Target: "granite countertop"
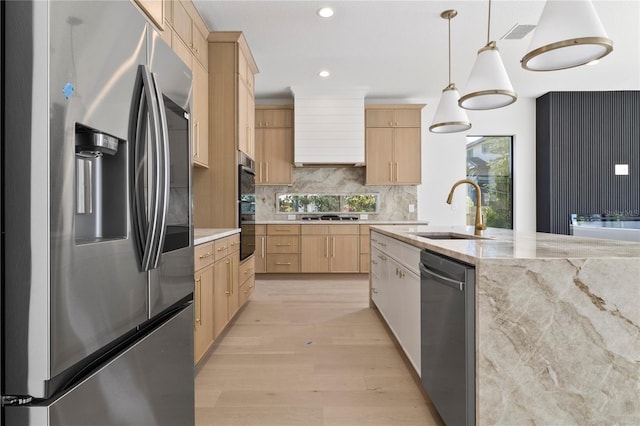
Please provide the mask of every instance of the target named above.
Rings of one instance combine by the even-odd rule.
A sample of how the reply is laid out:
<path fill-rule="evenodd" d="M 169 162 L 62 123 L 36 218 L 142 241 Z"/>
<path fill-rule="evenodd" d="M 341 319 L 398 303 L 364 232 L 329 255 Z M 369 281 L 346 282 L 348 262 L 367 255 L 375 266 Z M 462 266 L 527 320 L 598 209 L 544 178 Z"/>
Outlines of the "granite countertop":
<path fill-rule="evenodd" d="M 553 424 L 640 424 L 640 255 L 640 243 L 540 233 L 514 232 L 510 230 L 488 229 L 484 233 L 488 240 L 430 240 L 415 236 L 411 232 L 449 232 L 473 234 L 473 227 L 413 226 L 380 226 L 371 229 L 419 248 L 425 248 L 475 265 L 476 405 L 476 425 Z"/>
<path fill-rule="evenodd" d="M 194 246 L 202 244 L 215 240 L 236 234 L 240 232 L 240 228 L 195 228 L 194 231 Z"/>
<path fill-rule="evenodd" d="M 640 262 L 640 243 L 596 239 L 564 235 L 529 232 L 516 232 L 504 229 L 490 228 L 483 232 L 483 239 L 457 240 L 439 240 L 423 238 L 412 234 L 418 232 L 449 232 L 469 235 L 473 236 L 474 230 L 472 226 L 408 226 L 404 225 L 388 226 L 381 226 L 376 225 L 373 229 L 414 246 L 428 249 L 475 265 L 482 259 L 582 259 L 637 258 Z"/>

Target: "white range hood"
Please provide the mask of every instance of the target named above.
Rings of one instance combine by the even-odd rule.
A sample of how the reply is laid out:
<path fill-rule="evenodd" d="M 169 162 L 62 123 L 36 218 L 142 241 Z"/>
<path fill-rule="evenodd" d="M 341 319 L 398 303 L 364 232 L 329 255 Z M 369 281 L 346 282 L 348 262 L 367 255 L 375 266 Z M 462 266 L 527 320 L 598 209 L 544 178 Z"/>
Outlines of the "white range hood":
<path fill-rule="evenodd" d="M 294 162 L 296 166 L 363 166 L 365 161 L 365 150 L 364 99 L 367 89 L 363 87 L 350 87 L 329 92 L 294 85 L 291 89 L 294 96 Z"/>

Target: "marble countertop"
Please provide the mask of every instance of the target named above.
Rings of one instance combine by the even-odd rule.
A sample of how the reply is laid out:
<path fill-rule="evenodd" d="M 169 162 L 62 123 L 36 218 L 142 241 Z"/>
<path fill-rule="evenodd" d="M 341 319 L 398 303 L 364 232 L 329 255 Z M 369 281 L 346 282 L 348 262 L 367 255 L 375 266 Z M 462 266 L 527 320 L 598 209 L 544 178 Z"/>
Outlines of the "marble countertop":
<path fill-rule="evenodd" d="M 640 243 L 551 234 L 514 232 L 510 230 L 488 229 L 483 240 L 430 240 L 412 235 L 413 232 L 449 232 L 473 234 L 473 227 L 413 226 L 379 226 L 372 230 L 420 248 L 425 248 L 475 265 L 476 407 L 476 425 L 553 424 L 554 425 L 603 424 L 640 424 L 640 272 Z"/>
<path fill-rule="evenodd" d="M 194 228 L 194 246 L 202 244 L 222 238 L 236 234 L 240 232 L 240 228 Z"/>
<path fill-rule="evenodd" d="M 386 224 L 391 225 L 428 225 L 429 221 L 421 221 L 417 220 L 413 221 L 401 221 L 365 220 L 352 220 L 354 221 L 346 220 L 268 220 L 264 221 L 256 221 L 256 225 L 262 225 L 275 224 L 279 225 L 288 224 L 315 224 L 348 225 L 352 224 L 373 225 L 382 225 Z"/>
<path fill-rule="evenodd" d="M 373 229 L 419 248 L 425 248 L 475 265 L 482 259 L 588 259 L 635 258 L 640 259 L 640 243 L 597 239 L 564 235 L 528 232 L 516 232 L 504 229 L 490 228 L 483 232 L 484 239 L 439 240 L 423 238 L 412 234 L 419 232 L 449 232 L 469 235 L 473 236 L 473 227 L 436 226 L 432 225 L 426 226 L 396 225 L 392 226 L 374 225 Z"/>

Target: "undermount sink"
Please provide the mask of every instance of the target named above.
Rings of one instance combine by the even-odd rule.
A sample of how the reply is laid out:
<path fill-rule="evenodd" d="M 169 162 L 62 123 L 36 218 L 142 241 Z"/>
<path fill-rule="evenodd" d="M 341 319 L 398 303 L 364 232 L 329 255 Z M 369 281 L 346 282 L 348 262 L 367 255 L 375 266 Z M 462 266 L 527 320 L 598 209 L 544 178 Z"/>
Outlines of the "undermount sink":
<path fill-rule="evenodd" d="M 480 236 L 468 234 L 449 232 L 412 232 L 411 235 L 413 235 L 429 239 L 444 240 L 464 240 L 487 239 L 492 239 L 493 237 Z"/>

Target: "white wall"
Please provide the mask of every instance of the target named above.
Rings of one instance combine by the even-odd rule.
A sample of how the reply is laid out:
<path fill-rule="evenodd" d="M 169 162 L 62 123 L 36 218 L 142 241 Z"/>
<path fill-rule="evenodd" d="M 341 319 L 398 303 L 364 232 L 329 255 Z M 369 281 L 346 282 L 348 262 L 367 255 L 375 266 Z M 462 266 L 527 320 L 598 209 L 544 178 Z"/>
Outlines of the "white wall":
<path fill-rule="evenodd" d="M 535 98 L 520 98 L 512 105 L 500 109 L 487 111 L 469 111 L 468 115 L 473 127 L 467 132 L 446 135 L 430 133 L 428 128 L 431 124 L 439 99 L 429 99 L 414 101 L 428 104 L 423 110 L 423 122 L 422 185 L 418 187 L 418 220 L 428 220 L 431 224 L 454 225 L 465 225 L 465 191 L 458 187 L 453 203 L 450 207 L 445 201 L 452 185 L 455 181 L 466 177 L 466 135 L 514 135 L 514 229 L 520 231 L 535 231 L 536 227 L 535 199 L 536 195 L 535 174 Z"/>

